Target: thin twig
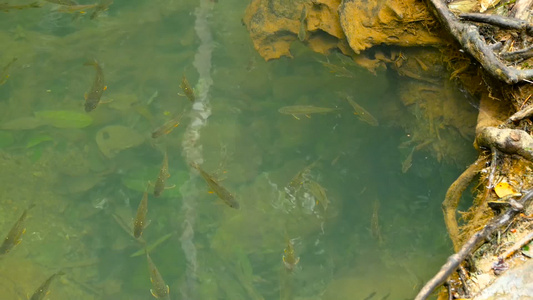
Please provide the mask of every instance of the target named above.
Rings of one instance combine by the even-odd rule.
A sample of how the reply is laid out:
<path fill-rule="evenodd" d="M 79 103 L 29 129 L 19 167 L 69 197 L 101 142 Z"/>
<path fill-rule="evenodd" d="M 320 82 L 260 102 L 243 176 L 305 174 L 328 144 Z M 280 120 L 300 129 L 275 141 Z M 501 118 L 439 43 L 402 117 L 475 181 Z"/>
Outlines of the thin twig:
<path fill-rule="evenodd" d="M 498 260 L 504 260 L 511 256 L 512 254 L 521 248 L 526 244 L 533 239 L 533 232 L 531 232 L 525 236 L 517 242 L 514 245 L 501 255 L 499 256 Z"/>
<path fill-rule="evenodd" d="M 494 183 L 494 177 L 496 172 L 498 157 L 498 151 L 495 147 L 491 147 L 492 158 L 491 161 L 490 171 L 488 179 L 488 184 L 487 189 L 491 189 L 495 186 Z"/>
<path fill-rule="evenodd" d="M 445 282 L 446 289 L 447 287 L 448 296 L 448 300 L 453 300 L 454 297 L 453 296 L 451 284 L 448 281 L 446 284 Z"/>
<path fill-rule="evenodd" d="M 520 107 L 519 110 L 523 110 L 522 109 L 529 99 L 531 98 L 532 94 L 530 94 L 523 102 Z"/>
<path fill-rule="evenodd" d="M 467 277 L 467 273 L 463 266 L 459 266 L 459 271 L 458 273 L 461 280 L 464 293 L 464 298 L 470 298 L 470 291 L 467 284 L 466 283 Z"/>

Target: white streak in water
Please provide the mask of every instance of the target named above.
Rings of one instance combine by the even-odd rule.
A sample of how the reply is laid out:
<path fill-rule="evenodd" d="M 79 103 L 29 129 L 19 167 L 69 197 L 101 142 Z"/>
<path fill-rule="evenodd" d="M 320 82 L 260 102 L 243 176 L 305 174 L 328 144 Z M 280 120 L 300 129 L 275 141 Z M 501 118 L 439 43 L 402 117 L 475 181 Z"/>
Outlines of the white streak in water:
<path fill-rule="evenodd" d="M 209 0 L 200 0 L 200 5 L 195 11 L 195 30 L 200 40 L 200 45 L 194 59 L 193 63 L 199 74 L 199 79 L 197 85 L 195 86 L 196 100 L 190 113 L 190 122 L 185 132 L 182 144 L 183 150 L 183 154 L 187 162 L 192 162 L 201 163 L 203 159 L 202 156 L 202 147 L 198 144 L 201 129 L 206 125 L 207 120 L 211 113 L 209 102 L 209 89 L 213 82 L 211 76 L 211 56 L 214 46 L 208 20 L 209 13 L 211 12 L 213 3 Z M 194 227 L 196 216 L 196 211 L 195 190 L 193 183 L 193 178 L 197 176 L 191 173 L 191 177 L 180 189 L 183 200 L 182 212 L 184 216 L 183 231 L 180 241 L 187 261 L 187 268 L 186 272 L 187 282 L 186 286 L 182 291 L 183 299 L 195 299 L 195 289 L 198 265 L 197 256 L 197 251 L 193 242 L 194 238 Z"/>

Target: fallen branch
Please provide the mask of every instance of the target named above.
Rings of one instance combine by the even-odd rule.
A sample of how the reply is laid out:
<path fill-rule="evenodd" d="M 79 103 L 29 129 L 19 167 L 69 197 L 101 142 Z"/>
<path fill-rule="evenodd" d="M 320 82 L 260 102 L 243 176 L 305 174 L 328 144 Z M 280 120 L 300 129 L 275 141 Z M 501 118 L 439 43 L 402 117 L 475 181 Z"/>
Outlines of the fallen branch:
<path fill-rule="evenodd" d="M 511 206 L 506 212 L 493 218 L 487 225 L 473 235 L 463 246 L 458 252 L 450 256 L 447 261 L 433 278 L 429 280 L 416 296 L 415 300 L 426 300 L 436 288 L 445 282 L 448 277 L 454 272 L 465 259 L 469 255 L 479 248 L 483 243 L 487 239 L 499 228 L 507 226 L 513 219 L 533 197 L 533 189 L 531 189 L 526 191 L 521 199 L 517 201 L 518 205 Z"/>
<path fill-rule="evenodd" d="M 526 107 L 515 113 L 510 117 L 509 118 L 507 122 L 508 123 L 516 122 L 532 116 L 533 114 L 533 105 L 530 105 Z"/>
<path fill-rule="evenodd" d="M 505 52 L 498 54 L 501 58 L 511 62 L 520 61 L 533 57 L 533 47 L 523 49 L 519 50 L 510 52 Z M 494 46 L 493 49 L 494 51 Z"/>
<path fill-rule="evenodd" d="M 513 29 L 521 31 L 525 30 L 529 35 L 533 34 L 533 24 L 527 22 L 519 19 L 497 15 L 493 15 L 478 13 L 463 13 L 458 16 L 463 20 L 484 23 L 496 26 L 505 29 Z"/>

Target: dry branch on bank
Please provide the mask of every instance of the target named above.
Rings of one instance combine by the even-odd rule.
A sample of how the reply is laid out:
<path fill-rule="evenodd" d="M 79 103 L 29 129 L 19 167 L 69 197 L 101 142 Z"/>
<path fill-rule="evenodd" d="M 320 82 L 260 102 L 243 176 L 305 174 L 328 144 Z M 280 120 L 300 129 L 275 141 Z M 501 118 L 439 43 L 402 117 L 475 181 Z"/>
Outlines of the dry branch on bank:
<path fill-rule="evenodd" d="M 495 217 L 485 226 L 479 231 L 474 234 L 462 247 L 457 253 L 450 256 L 445 265 L 442 266 L 440 271 L 421 289 L 415 300 L 426 300 L 436 288 L 445 282 L 448 277 L 458 268 L 461 263 L 481 245 L 484 241 L 489 239 L 494 232 L 500 228 L 507 226 L 517 214 L 521 212 L 526 205 L 533 199 L 533 190 L 527 190 L 519 201 L 514 201 L 510 208 L 504 213 Z"/>
<path fill-rule="evenodd" d="M 509 118 L 507 122 L 508 123 L 516 122 L 524 119 L 533 116 L 533 105 L 531 105 L 515 113 L 510 117 Z"/>
<path fill-rule="evenodd" d="M 478 13 L 465 13 L 458 15 L 462 20 L 490 24 L 499 27 L 503 29 L 513 29 L 521 31 L 526 31 L 529 35 L 533 34 L 533 25 L 523 20 L 518 19 L 514 18 L 497 15 L 493 15 Z"/>

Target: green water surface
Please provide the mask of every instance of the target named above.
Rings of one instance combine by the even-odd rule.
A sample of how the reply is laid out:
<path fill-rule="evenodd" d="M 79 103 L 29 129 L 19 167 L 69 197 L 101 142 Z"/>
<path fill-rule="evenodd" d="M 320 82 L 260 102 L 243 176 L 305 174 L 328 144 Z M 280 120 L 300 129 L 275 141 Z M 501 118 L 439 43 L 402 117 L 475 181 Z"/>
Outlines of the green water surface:
<path fill-rule="evenodd" d="M 206 98 L 211 112 L 195 146 L 201 155 L 203 169 L 217 178 L 237 199 L 241 209 L 232 209 L 210 192 L 208 186 L 187 161 L 183 146 L 191 121 L 191 104 L 178 87 L 184 74 L 195 88 L 200 78 L 193 62 L 201 43 L 194 26 L 199 1 L 117 0 L 107 10 L 91 21 L 90 16 L 60 13 L 56 4 L 46 2 L 39 8 L 0 12 L 0 69 L 16 57 L 5 84 L 0 87 L 0 235 L 5 236 L 29 203 L 37 204 L 29 213 L 23 241 L 0 260 L 0 299 L 27 299 L 52 274 L 62 269 L 66 274 L 53 281 L 46 299 L 152 299 L 150 278 L 145 255 L 130 257 L 143 246 L 130 235 L 132 220 L 145 188 L 156 180 L 166 148 L 169 160 L 168 188 L 159 199 L 149 195 L 148 226 L 142 235 L 149 246 L 168 235 L 150 254 L 170 290 L 171 299 L 364 299 L 376 292 L 372 299 L 412 299 L 423 283 L 439 268 L 451 251 L 440 207 L 447 188 L 464 167 L 438 162 L 430 152 L 414 152 L 412 167 L 403 174 L 402 163 L 411 150 L 398 147 L 411 137 L 391 119 L 416 117 L 394 115 L 386 108 L 401 105 L 397 90 L 403 79 L 384 69 L 376 75 L 354 65 L 347 66 L 354 78 L 338 77 L 317 61 L 325 58 L 301 45 L 294 45 L 294 57 L 265 62 L 254 49 L 247 30 L 241 23 L 247 1 L 221 0 L 213 4 L 207 21 L 214 41 L 210 71 L 213 82 Z M 102 66 L 106 85 L 101 104 L 91 113 L 84 112 L 84 94 L 91 88 L 95 75 L 94 68 L 82 65 L 95 58 Z M 278 109 L 291 104 L 338 108 L 334 113 L 295 117 L 278 113 Z M 358 119 L 339 93 L 350 95 L 378 119 L 380 126 L 372 126 Z M 180 125 L 167 135 L 154 141 L 150 132 L 181 111 L 186 111 Z M 293 272 L 286 272 L 282 258 L 289 239 L 299 260 Z M 285 188 L 295 176 L 314 162 L 297 193 Z M 315 196 L 308 188 L 311 181 L 319 184 L 326 190 L 328 202 Z M 110 140 L 113 155 L 104 155 L 96 139 L 100 135 Z M 473 156 L 469 141 L 463 139 L 465 162 Z M 106 131 L 112 125 L 129 130 L 115 135 Z M 379 236 L 372 229 L 373 215 L 378 216 Z M 342 63 L 334 53 L 329 60 L 337 65 Z"/>

